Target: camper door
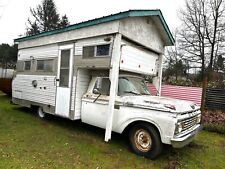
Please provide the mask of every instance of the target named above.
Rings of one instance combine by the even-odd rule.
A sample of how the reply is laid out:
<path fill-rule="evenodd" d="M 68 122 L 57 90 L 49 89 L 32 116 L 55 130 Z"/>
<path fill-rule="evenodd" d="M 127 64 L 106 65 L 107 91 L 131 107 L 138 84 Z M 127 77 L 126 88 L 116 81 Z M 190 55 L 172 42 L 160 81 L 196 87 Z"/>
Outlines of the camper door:
<path fill-rule="evenodd" d="M 71 94 L 72 78 L 73 58 L 73 45 L 67 45 L 63 46 L 60 46 L 59 49 L 58 65 L 58 69 L 56 81 L 57 88 L 56 89 L 56 104 L 55 113 L 60 116 L 67 117 L 69 117 L 70 107 Z"/>

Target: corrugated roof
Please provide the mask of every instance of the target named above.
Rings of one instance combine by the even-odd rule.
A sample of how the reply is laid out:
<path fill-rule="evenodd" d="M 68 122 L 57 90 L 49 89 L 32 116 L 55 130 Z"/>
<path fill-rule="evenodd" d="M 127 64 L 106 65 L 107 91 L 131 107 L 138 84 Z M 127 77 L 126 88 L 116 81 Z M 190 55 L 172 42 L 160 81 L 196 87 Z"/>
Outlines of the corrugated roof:
<path fill-rule="evenodd" d="M 199 105 L 201 105 L 202 88 L 198 87 L 190 87 L 184 86 L 166 85 L 162 85 L 161 88 L 161 96 L 169 97 L 177 99 L 186 100 L 191 101 Z M 148 86 L 150 90 L 153 95 L 156 95 L 157 91 L 157 90 L 153 84 L 148 84 Z"/>
<path fill-rule="evenodd" d="M 75 24 L 62 28 L 44 32 L 35 35 L 18 38 L 13 41 L 18 42 L 22 42 L 24 41 L 42 37 L 52 35 L 61 33 L 69 31 L 86 27 L 93 26 L 99 24 L 113 21 L 123 19 L 129 17 L 148 16 L 155 16 L 159 17 L 161 23 L 172 45 L 175 41 L 172 35 L 164 18 L 161 11 L 159 10 L 130 10 L 128 11 L 122 12 L 111 15 L 98 18 Z"/>

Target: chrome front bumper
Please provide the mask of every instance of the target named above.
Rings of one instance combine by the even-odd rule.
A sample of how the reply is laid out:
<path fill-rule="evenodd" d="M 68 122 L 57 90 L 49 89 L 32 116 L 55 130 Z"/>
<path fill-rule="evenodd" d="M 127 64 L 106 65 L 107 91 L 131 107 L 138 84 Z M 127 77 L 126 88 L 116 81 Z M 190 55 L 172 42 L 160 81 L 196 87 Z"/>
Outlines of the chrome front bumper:
<path fill-rule="evenodd" d="M 190 132 L 186 134 L 183 134 L 173 138 L 172 140 L 171 138 L 171 143 L 174 148 L 179 148 L 183 147 L 191 142 L 200 130 L 202 130 L 203 126 L 202 128 L 202 125 L 198 124 L 200 125 L 195 126 L 193 130 L 193 131 Z"/>

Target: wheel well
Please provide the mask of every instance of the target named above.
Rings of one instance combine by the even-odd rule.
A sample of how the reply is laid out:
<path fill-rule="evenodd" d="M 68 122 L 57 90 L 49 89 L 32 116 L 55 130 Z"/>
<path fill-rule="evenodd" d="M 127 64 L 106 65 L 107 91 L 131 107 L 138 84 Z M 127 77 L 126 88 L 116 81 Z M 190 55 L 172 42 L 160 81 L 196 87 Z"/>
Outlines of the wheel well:
<path fill-rule="evenodd" d="M 32 105 L 30 106 L 32 110 L 37 111 L 37 109 L 40 107 L 36 105 Z"/>
<path fill-rule="evenodd" d="M 155 129 L 160 137 L 161 140 L 161 136 L 158 128 L 153 124 L 149 122 L 143 121 L 139 120 L 141 121 L 135 121 L 131 123 L 124 129 L 122 133 L 126 135 L 128 134 L 130 129 L 134 126 L 138 124 L 145 124 L 149 125 Z"/>

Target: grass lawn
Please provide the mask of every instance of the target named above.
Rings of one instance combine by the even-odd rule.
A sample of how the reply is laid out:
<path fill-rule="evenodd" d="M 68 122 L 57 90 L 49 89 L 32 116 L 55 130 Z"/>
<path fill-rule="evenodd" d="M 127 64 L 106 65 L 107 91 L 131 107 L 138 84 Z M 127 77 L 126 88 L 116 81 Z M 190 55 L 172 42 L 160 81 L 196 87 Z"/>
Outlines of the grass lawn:
<path fill-rule="evenodd" d="M 169 146 L 165 146 L 163 153 L 158 159 L 154 161 L 137 156 L 130 151 L 128 143 L 125 138 L 118 134 L 114 134 L 110 143 L 104 143 L 104 130 L 99 129 L 82 123 L 78 121 L 72 121 L 52 116 L 46 120 L 39 119 L 35 112 L 29 109 L 10 104 L 10 98 L 0 92 L 0 168 L 4 169 L 11 168 L 39 168 L 82 168 L 101 169 L 109 168 L 113 169 L 126 168 L 161 168 L 165 169 L 180 168 L 225 169 L 225 135 L 220 135 L 212 132 L 202 131 L 195 141 L 188 146 L 181 149 L 174 149 Z"/>

